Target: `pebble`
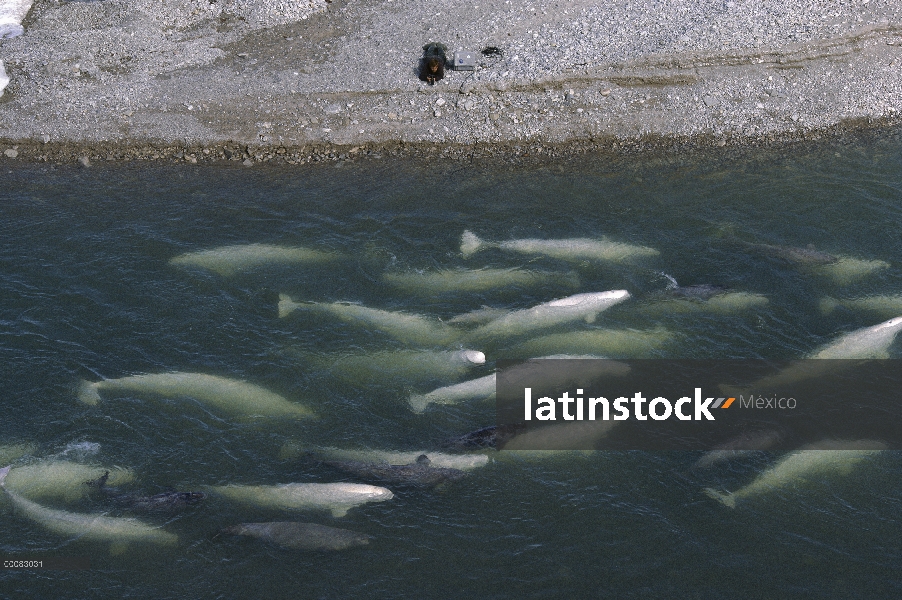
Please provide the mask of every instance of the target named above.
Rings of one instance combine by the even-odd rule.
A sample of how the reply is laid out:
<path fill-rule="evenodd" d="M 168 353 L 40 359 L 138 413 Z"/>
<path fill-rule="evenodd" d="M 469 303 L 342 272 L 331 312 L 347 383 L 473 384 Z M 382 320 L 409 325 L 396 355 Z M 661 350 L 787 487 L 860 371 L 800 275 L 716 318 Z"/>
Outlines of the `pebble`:
<path fill-rule="evenodd" d="M 8 149 L 4 151 L 5 156 L 9 158 L 16 158 L 18 155 L 18 151 L 14 149 Z"/>
<path fill-rule="evenodd" d="M 88 157 L 86 156 L 81 156 L 78 160 L 78 161 L 83 167 L 87 168 L 91 167 L 91 163 Z"/>
<path fill-rule="evenodd" d="M 244 160 L 242 164 L 246 167 L 250 167 L 254 165 L 254 161 L 252 159 L 248 158 Z"/>
<path fill-rule="evenodd" d="M 435 103 L 438 107 L 444 106 L 445 102 L 446 101 L 442 98 L 438 98 Z"/>
<path fill-rule="evenodd" d="M 714 97 L 710 96 L 705 96 L 703 99 L 704 104 L 708 107 L 711 107 L 718 103 L 717 102 L 717 101 Z"/>

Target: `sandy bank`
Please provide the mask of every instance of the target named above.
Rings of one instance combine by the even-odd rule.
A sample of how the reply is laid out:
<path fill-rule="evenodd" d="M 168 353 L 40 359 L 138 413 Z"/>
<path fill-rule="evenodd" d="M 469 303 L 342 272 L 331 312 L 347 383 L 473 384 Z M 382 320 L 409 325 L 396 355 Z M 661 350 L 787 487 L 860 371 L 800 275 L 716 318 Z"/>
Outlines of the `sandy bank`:
<path fill-rule="evenodd" d="M 902 114 L 902 4 L 891 0 L 778 2 L 774 0 L 710 2 L 628 1 L 427 2 L 422 0 L 306 0 L 300 3 L 271 0 L 117 0 L 65 2 L 36 0 L 24 23 L 25 35 L 0 42 L 0 54 L 11 80 L 0 101 L 0 119 L 1 161 L 42 156 L 53 160 L 84 152 L 95 158 L 173 157 L 190 162 L 217 159 L 256 161 L 269 157 L 308 162 L 312 153 L 439 144 L 469 152 L 475 147 L 628 147 L 651 140 L 714 145 L 758 143 L 809 136 L 874 123 L 897 123 Z M 476 72 L 452 72 L 434 87 L 418 81 L 416 68 L 424 43 L 431 41 L 478 52 L 489 45 L 502 49 L 503 57 L 480 55 Z"/>

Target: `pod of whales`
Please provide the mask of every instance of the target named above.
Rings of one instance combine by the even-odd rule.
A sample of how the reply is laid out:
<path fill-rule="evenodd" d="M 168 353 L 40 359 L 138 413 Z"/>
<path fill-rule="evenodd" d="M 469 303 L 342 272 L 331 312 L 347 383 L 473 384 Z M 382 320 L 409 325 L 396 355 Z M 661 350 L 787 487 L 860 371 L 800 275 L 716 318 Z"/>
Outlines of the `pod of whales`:
<path fill-rule="evenodd" d="M 391 499 L 394 495 L 391 491 L 383 487 L 369 485 L 346 483 L 290 483 L 286 484 L 263 486 L 237 485 L 213 486 L 211 490 L 233 501 L 265 508 L 284 509 L 329 510 L 334 517 L 343 517 L 350 508 L 370 502 L 378 502 Z"/>
<path fill-rule="evenodd" d="M 27 518 L 56 534 L 73 537 L 87 541 L 112 542 L 114 551 L 120 550 L 129 542 L 147 542 L 162 545 L 175 545 L 179 539 L 176 535 L 133 518 L 111 517 L 100 514 L 83 514 L 47 508 L 23 497 L 6 487 L 5 480 L 10 471 L 10 466 L 0 469 L 0 485 L 16 509 Z"/>
<path fill-rule="evenodd" d="M 280 294 L 278 306 L 278 313 L 280 318 L 286 317 L 296 310 L 309 310 L 329 314 L 347 323 L 380 331 L 402 342 L 423 346 L 435 346 L 450 343 L 456 338 L 457 332 L 438 320 L 418 315 L 375 309 L 356 304 L 344 303 L 295 302 L 288 295 Z"/>
<path fill-rule="evenodd" d="M 387 284 L 411 294 L 427 296 L 442 293 L 467 293 L 482 292 L 510 286 L 525 287 L 556 283 L 571 288 L 579 287 L 579 277 L 574 273 L 558 273 L 526 270 L 519 268 L 510 268 L 502 269 L 486 268 L 484 269 L 451 269 L 428 272 L 384 273 L 383 279 Z"/>
<path fill-rule="evenodd" d="M 369 544 L 372 537 L 364 534 L 344 529 L 325 526 L 312 523 L 294 522 L 266 522 L 262 523 L 245 523 L 225 528 L 221 532 L 226 534 L 246 536 L 266 541 L 285 548 L 318 551 L 332 551 L 343 550 Z"/>
<path fill-rule="evenodd" d="M 183 254 L 169 260 L 170 264 L 182 267 L 197 267 L 206 269 L 227 277 L 262 266 L 274 264 L 315 264 L 333 261 L 341 258 L 340 254 L 303 248 L 261 244 L 227 246 Z"/>
<path fill-rule="evenodd" d="M 850 473 L 854 465 L 886 449 L 884 443 L 868 440 L 846 441 L 838 440 L 821 442 L 815 447 L 828 449 L 810 449 L 804 448 L 788 454 L 746 486 L 732 493 L 725 493 L 709 488 L 704 489 L 706 494 L 731 508 L 735 508 L 737 503 L 752 498 L 768 494 L 787 487 L 796 485 L 814 477 L 824 477 L 837 474 L 844 475 Z"/>
<path fill-rule="evenodd" d="M 83 381 L 79 390 L 79 399 L 86 404 L 95 405 L 100 401 L 100 392 L 116 394 L 147 394 L 168 398 L 193 398 L 226 414 L 245 417 L 283 417 L 300 418 L 312 416 L 312 411 L 303 405 L 292 402 L 277 394 L 255 385 L 239 380 L 199 373 L 184 372 L 156 373 L 92 382 Z"/>
<path fill-rule="evenodd" d="M 528 239 L 511 240 L 502 242 L 489 242 L 481 239 L 468 229 L 462 235 L 461 252 L 465 259 L 485 248 L 495 247 L 508 251 L 531 255 L 544 255 L 554 258 L 572 261 L 591 260 L 613 262 L 622 262 L 637 258 L 656 256 L 660 253 L 656 249 L 619 242 L 606 239 L 577 238 L 556 240 Z"/>

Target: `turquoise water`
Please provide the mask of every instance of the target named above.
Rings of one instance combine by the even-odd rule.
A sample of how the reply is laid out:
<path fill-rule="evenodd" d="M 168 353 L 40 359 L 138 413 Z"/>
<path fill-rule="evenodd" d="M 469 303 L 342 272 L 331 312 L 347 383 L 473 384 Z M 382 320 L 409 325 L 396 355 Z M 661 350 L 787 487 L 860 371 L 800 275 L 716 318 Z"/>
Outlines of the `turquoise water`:
<path fill-rule="evenodd" d="M 27 165 L 0 171 L 0 445 L 33 442 L 32 457 L 63 456 L 134 471 L 134 490 L 202 490 L 214 485 L 357 481 L 302 454 L 326 447 L 433 451 L 443 440 L 492 424 L 495 406 L 488 401 L 431 407 L 423 415 L 410 412 L 407 395 L 452 383 L 439 377 L 338 377 L 331 367 L 341 356 L 408 351 L 411 344 L 312 310 L 278 318 L 279 293 L 298 301 L 345 302 L 444 319 L 483 307 L 523 308 L 579 292 L 627 289 L 633 298 L 601 314 L 597 320 L 525 337 L 484 341 L 487 363 L 470 371 L 477 378 L 538 334 L 605 328 L 667 333 L 655 338 L 636 333 L 604 353 L 623 358 L 795 358 L 811 352 L 844 333 L 892 318 L 894 308 L 821 310 L 821 300 L 902 294 L 902 141 L 892 132 L 873 139 L 825 143 L 787 153 L 758 152 L 716 157 L 582 157 L 578 160 L 524 164 L 380 159 L 291 169 L 99 164 L 89 169 Z M 701 453 L 624 452 L 538 456 L 491 453 L 489 464 L 435 490 L 395 487 L 393 500 L 353 508 L 346 517 L 239 505 L 217 495 L 174 517 L 140 517 L 180 536 L 174 548 L 134 544 L 122 550 L 48 531 L 5 503 L 0 508 L 0 555 L 89 557 L 89 571 L 0 571 L 0 596 L 12 598 L 309 597 L 557 597 L 565 594 L 595 597 L 897 597 L 900 593 L 902 463 L 893 452 L 873 456 L 847 474 L 795 481 L 731 510 L 706 497 L 702 488 L 739 489 L 776 460 L 761 453 L 701 473 L 689 470 Z M 194 399 L 106 393 L 95 407 L 78 401 L 79 382 L 176 371 L 205 373 L 251 382 L 314 409 L 318 419 L 240 419 Z M 491 247 L 465 259 L 459 249 L 465 229 L 491 241 L 601 237 L 658 250 L 657 256 L 616 263 L 531 256 Z M 168 264 L 183 253 L 239 244 L 279 244 L 341 253 L 345 258 L 324 264 L 263 266 L 230 276 Z M 297 551 L 216 532 L 237 522 L 305 520 L 373 535 L 369 546 L 334 553 Z M 471 293 L 415 293 L 387 285 L 383 273 L 513 266 L 565 276 Z M 767 297 L 767 304 L 719 312 L 690 311 L 655 302 L 671 281 L 684 285 L 708 283 Z M 839 270 L 799 265 L 767 255 L 750 244 L 812 247 L 847 260 Z M 47 501 L 47 506 L 79 513 L 110 510 L 101 500 Z M 424 342 L 429 349 L 461 349 L 463 341 Z M 888 353 L 902 355 L 900 341 Z"/>

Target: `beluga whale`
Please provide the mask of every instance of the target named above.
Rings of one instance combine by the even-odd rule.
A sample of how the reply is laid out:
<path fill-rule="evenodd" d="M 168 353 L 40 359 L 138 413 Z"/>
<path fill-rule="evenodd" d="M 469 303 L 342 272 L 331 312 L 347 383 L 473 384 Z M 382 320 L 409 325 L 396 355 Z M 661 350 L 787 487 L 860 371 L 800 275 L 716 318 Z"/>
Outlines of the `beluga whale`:
<path fill-rule="evenodd" d="M 273 485 L 228 485 L 211 487 L 212 491 L 233 501 L 265 508 L 304 510 L 329 510 L 334 517 L 343 517 L 350 508 L 370 502 L 377 502 L 389 500 L 395 495 L 387 488 L 371 485 L 347 483 L 289 483 Z"/>
<path fill-rule="evenodd" d="M 257 268 L 269 265 L 318 264 L 332 262 L 342 258 L 339 253 L 322 251 L 305 248 L 262 244 L 248 244 L 218 247 L 213 249 L 191 252 L 174 257 L 168 262 L 172 265 L 180 267 L 195 267 L 202 268 L 215 272 L 224 277 L 228 277 Z"/>
<path fill-rule="evenodd" d="M 411 410 L 416 413 L 423 413 L 429 404 L 455 404 L 472 400 L 481 400 L 493 398 L 496 392 L 496 373 L 486 376 L 439 388 L 425 394 L 411 394 L 408 399 Z"/>
<path fill-rule="evenodd" d="M 530 255 L 543 255 L 567 261 L 601 261 L 619 263 L 641 258 L 657 256 L 660 252 L 653 248 L 610 240 L 605 237 L 596 239 L 590 238 L 577 238 L 552 240 L 538 239 L 522 239 L 499 242 L 491 242 L 483 240 L 467 229 L 462 235 L 461 248 L 462 255 L 467 258 L 484 249 L 494 247 L 506 251 Z"/>
<path fill-rule="evenodd" d="M 681 287 L 673 277 L 665 273 L 660 274 L 671 282 L 666 289 L 652 296 L 649 300 L 638 307 L 639 311 L 646 314 L 674 314 L 697 313 L 731 314 L 744 310 L 767 305 L 769 301 L 764 295 L 732 290 L 724 286 L 716 284 L 695 284 Z"/>
<path fill-rule="evenodd" d="M 426 454 L 422 454 L 416 458 L 414 462 L 401 465 L 393 465 L 386 462 L 368 462 L 348 460 L 324 460 L 323 464 L 367 480 L 373 480 L 388 484 L 410 485 L 422 488 L 430 488 L 446 482 L 459 480 L 467 474 L 463 471 L 453 468 L 434 466 Z"/>
<path fill-rule="evenodd" d="M 285 548 L 314 551 L 337 551 L 366 545 L 370 543 L 372 537 L 368 535 L 349 530 L 310 523 L 290 522 L 274 522 L 244 523 L 224 528 L 221 533 L 250 537 L 272 543 L 278 546 Z"/>
<path fill-rule="evenodd" d="M 902 294 L 887 294 L 853 298 L 841 298 L 823 297 L 818 304 L 822 314 L 826 315 L 830 314 L 840 307 L 854 311 L 868 312 L 880 317 L 889 317 L 895 315 L 902 315 Z"/>
<path fill-rule="evenodd" d="M 757 254 L 778 259 L 797 266 L 812 273 L 823 276 L 840 285 L 847 285 L 878 270 L 888 268 L 891 264 L 883 260 L 867 259 L 862 259 L 846 256 L 836 255 L 815 249 L 813 245 L 806 247 L 748 242 L 740 240 L 734 240 L 746 249 Z"/>
<path fill-rule="evenodd" d="M 407 382 L 437 379 L 454 380 L 466 375 L 472 369 L 485 364 L 486 358 L 483 352 L 469 349 L 455 350 L 399 350 L 381 351 L 364 354 L 355 353 L 338 356 L 317 358 L 311 360 L 328 366 L 331 374 L 352 382 L 365 383 L 376 381 L 398 380 Z"/>
<path fill-rule="evenodd" d="M 576 321 L 594 322 L 598 314 L 628 299 L 631 295 L 625 290 L 612 290 L 603 292 L 582 293 L 544 303 L 530 308 L 514 311 L 490 321 L 471 332 L 466 338 L 470 341 L 494 341 L 519 336 Z"/>
<path fill-rule="evenodd" d="M 580 278 L 574 273 L 559 273 L 527 270 L 520 268 L 497 268 L 467 269 L 459 268 L 434 271 L 388 272 L 383 275 L 383 281 L 392 286 L 414 295 L 427 296 L 443 293 L 465 293 L 482 292 L 513 286 L 520 288 L 556 283 L 571 288 L 578 288 Z"/>
<path fill-rule="evenodd" d="M 79 399 L 86 404 L 95 405 L 99 403 L 102 394 L 122 395 L 131 393 L 152 395 L 166 398 L 192 398 L 221 412 L 238 417 L 277 417 L 300 418 L 312 416 L 313 412 L 304 405 L 289 401 L 280 395 L 259 386 L 235 379 L 201 373 L 185 372 L 134 375 L 118 379 L 110 379 L 93 382 L 82 381 L 79 390 Z"/>
<path fill-rule="evenodd" d="M 879 441 L 865 440 L 826 440 L 814 445 L 817 449 L 804 448 L 786 455 L 746 486 L 732 493 L 718 491 L 712 488 L 705 488 L 705 493 L 730 508 L 735 508 L 738 503 L 758 497 L 767 495 L 784 488 L 793 487 L 810 479 L 849 474 L 855 465 L 886 449 L 886 445 Z"/>
<path fill-rule="evenodd" d="M 839 369 L 851 367 L 855 360 L 885 359 L 890 357 L 888 351 L 902 327 L 902 317 L 898 317 L 842 335 L 832 342 L 808 354 L 805 359 L 792 363 L 774 375 L 766 376 L 746 386 L 723 384 L 719 387 L 723 393 L 735 396 L 744 393 L 743 390 L 775 390 L 781 387 L 817 377 L 821 377 L 835 372 Z M 833 360 L 806 360 L 808 359 L 835 359 Z"/>
<path fill-rule="evenodd" d="M 101 514 L 84 514 L 48 508 L 30 500 L 7 488 L 5 480 L 10 471 L 10 466 L 0 469 L 0 486 L 18 512 L 47 530 L 60 535 L 86 541 L 109 542 L 114 553 L 118 553 L 124 550 L 128 543 L 134 542 L 151 543 L 168 546 L 177 544 L 178 539 L 176 535 L 142 522 L 135 518 L 111 517 Z"/>
<path fill-rule="evenodd" d="M 436 346 L 451 343 L 457 336 L 457 332 L 439 320 L 419 315 L 376 309 L 352 303 L 338 302 L 327 303 L 319 302 L 298 302 L 293 300 L 287 294 L 280 294 L 278 305 L 279 318 L 284 318 L 296 311 L 310 311 L 328 314 L 344 322 L 354 325 L 380 331 L 402 342 L 419 346 Z"/>

